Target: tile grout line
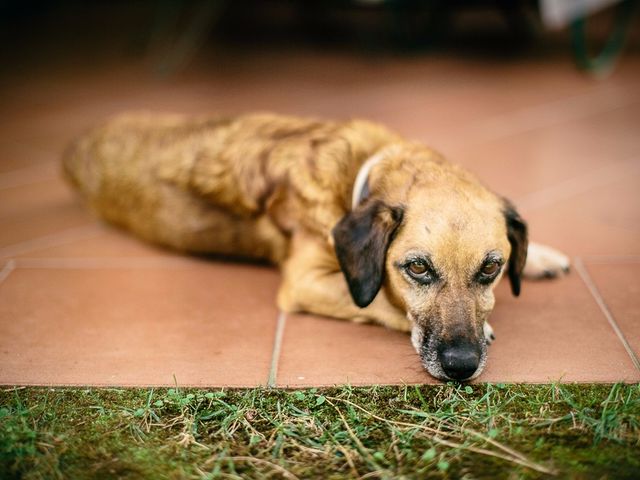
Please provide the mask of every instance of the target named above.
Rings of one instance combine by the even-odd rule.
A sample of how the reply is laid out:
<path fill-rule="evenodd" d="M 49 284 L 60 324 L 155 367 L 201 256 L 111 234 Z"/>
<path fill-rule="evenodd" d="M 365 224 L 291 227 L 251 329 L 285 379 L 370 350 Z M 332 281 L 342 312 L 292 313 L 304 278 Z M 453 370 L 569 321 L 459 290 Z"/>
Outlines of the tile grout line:
<path fill-rule="evenodd" d="M 0 271 L 0 284 L 5 280 L 16 267 L 16 263 L 14 259 L 10 259 L 5 263 L 4 267 Z"/>
<path fill-rule="evenodd" d="M 59 176 L 57 172 L 52 169 L 56 167 L 55 162 L 42 162 L 42 163 L 26 167 L 15 169 L 0 173 L 0 190 L 25 186 L 33 184 L 57 179 Z"/>
<path fill-rule="evenodd" d="M 13 140 L 0 142 L 0 145 L 8 145 L 21 148 L 30 150 L 31 152 L 36 153 L 50 155 L 60 156 L 62 152 L 57 148 L 48 147 L 36 146 L 26 140 L 22 139 L 17 141 Z"/>
<path fill-rule="evenodd" d="M 624 334 L 621 330 L 614 318 L 602 296 L 588 273 L 582 260 L 580 257 L 576 257 L 574 264 L 576 270 L 587 287 L 609 323 L 623 345 L 636 369 L 640 371 L 640 361 L 629 344 Z"/>
<path fill-rule="evenodd" d="M 575 96 L 566 97 L 550 102 L 539 104 L 520 110 L 509 112 L 505 115 L 499 115 L 476 126 L 476 137 L 481 142 L 489 142 L 551 126 L 575 121 L 609 112 L 636 103 L 638 98 L 628 98 L 616 90 L 628 90 L 624 88 L 613 88 L 615 90 L 595 91 L 597 101 L 593 101 L 594 91 L 584 92 Z M 558 111 L 564 112 L 558 116 Z"/>
<path fill-rule="evenodd" d="M 77 227 L 70 228 L 59 232 L 20 242 L 0 248 L 0 258 L 5 257 L 12 257 L 30 252 L 36 250 L 50 248 L 82 240 L 96 236 L 102 232 L 102 228 L 98 225 L 92 223 Z"/>
<path fill-rule="evenodd" d="M 280 356 L 283 337 L 286 324 L 286 313 L 279 311 L 277 322 L 271 361 L 269 374 L 267 382 L 267 387 L 276 387 L 277 373 Z"/>
<path fill-rule="evenodd" d="M 581 258 L 587 261 L 592 264 L 605 264 L 636 263 L 640 263 L 640 255 L 588 255 Z"/>
<path fill-rule="evenodd" d="M 72 269 L 83 270 L 106 269 L 143 269 L 166 268 L 191 268 L 194 264 L 194 258 L 186 256 L 182 257 L 89 257 L 31 258 L 17 259 L 16 264 L 17 268 L 30 269 Z"/>
<path fill-rule="evenodd" d="M 526 213 L 550 206 L 600 187 L 607 186 L 621 179 L 640 172 L 640 165 L 637 154 L 629 159 L 618 162 L 614 164 L 588 171 L 580 175 L 574 176 L 567 179 L 515 199 L 515 203 L 523 213 Z"/>
<path fill-rule="evenodd" d="M 493 116 L 481 122 L 477 122 L 462 129 L 462 136 L 470 139 L 462 144 L 461 149 L 469 148 L 482 143 L 496 141 L 516 135 L 564 123 L 576 121 L 605 113 L 637 103 L 640 97 L 623 98 L 627 88 L 615 87 L 602 91 L 596 87 L 575 95 L 532 105 Z M 558 109 L 562 112 L 572 109 L 572 113 L 565 113 L 558 118 Z M 595 104 L 592 100 L 596 96 Z"/>

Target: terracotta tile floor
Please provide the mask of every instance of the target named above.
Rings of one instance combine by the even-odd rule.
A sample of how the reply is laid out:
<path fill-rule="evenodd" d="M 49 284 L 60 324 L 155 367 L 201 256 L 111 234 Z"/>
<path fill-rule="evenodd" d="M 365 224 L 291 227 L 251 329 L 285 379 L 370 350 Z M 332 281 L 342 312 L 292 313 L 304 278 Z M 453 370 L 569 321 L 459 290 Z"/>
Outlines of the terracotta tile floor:
<path fill-rule="evenodd" d="M 499 286 L 492 321 L 497 337 L 480 381 L 504 382 L 591 381 L 640 381 L 640 190 L 640 56 L 628 55 L 614 76 L 599 82 L 578 74 L 566 57 L 509 62 L 482 62 L 443 57 L 373 60 L 333 54 L 267 53 L 219 59 L 216 68 L 197 66 L 170 82 L 153 81 L 141 68 L 117 64 L 89 69 L 62 66 L 44 76 L 22 72 L 4 78 L 0 125 L 0 384 L 181 385 L 221 386 L 434 383 L 422 369 L 406 335 L 375 326 L 277 312 L 274 301 L 279 275 L 271 268 L 186 258 L 138 241 L 91 218 L 59 177 L 57 163 L 61 149 L 71 138 L 105 115 L 127 109 L 175 110 L 188 112 L 265 110 L 330 117 L 364 117 L 386 123 L 406 135 L 431 144 L 478 175 L 493 188 L 514 199 L 529 221 L 533 238 L 560 248 L 573 257 L 575 267 L 569 276 L 556 281 L 525 283 L 522 296 L 514 300 L 505 284 Z"/>

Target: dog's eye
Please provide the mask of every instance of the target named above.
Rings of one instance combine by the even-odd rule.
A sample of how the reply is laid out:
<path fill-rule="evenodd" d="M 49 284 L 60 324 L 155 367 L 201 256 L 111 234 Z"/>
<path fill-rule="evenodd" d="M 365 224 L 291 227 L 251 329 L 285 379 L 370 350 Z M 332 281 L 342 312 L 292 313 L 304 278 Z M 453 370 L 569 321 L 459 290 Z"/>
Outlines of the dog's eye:
<path fill-rule="evenodd" d="M 411 262 L 410 262 L 407 267 L 411 274 L 418 276 L 424 275 L 427 272 L 428 268 L 425 262 L 424 262 L 420 260 L 416 260 Z"/>
<path fill-rule="evenodd" d="M 489 262 L 484 265 L 481 269 L 481 273 L 486 276 L 492 276 L 496 274 L 500 267 L 500 264 L 497 262 Z"/>
<path fill-rule="evenodd" d="M 437 275 L 433 268 L 427 261 L 418 259 L 417 260 L 413 260 L 406 264 L 405 268 L 410 277 L 422 284 L 427 285 L 432 283 L 438 279 Z"/>
<path fill-rule="evenodd" d="M 397 265 L 405 272 L 405 274 L 409 277 L 414 280 L 423 285 L 429 285 L 439 280 L 437 272 L 429 260 L 425 258 L 410 258 L 406 262 Z"/>

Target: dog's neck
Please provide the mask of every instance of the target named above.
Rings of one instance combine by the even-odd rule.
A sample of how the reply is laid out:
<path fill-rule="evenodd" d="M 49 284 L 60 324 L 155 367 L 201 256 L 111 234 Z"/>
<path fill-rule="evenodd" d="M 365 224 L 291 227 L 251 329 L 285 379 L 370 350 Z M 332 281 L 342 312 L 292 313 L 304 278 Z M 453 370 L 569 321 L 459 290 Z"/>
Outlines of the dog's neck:
<path fill-rule="evenodd" d="M 399 145 L 389 145 L 379 150 L 368 158 L 361 166 L 356 176 L 353 187 L 352 194 L 352 200 L 351 209 L 354 210 L 369 196 L 369 177 L 372 169 L 383 160 L 399 148 Z"/>

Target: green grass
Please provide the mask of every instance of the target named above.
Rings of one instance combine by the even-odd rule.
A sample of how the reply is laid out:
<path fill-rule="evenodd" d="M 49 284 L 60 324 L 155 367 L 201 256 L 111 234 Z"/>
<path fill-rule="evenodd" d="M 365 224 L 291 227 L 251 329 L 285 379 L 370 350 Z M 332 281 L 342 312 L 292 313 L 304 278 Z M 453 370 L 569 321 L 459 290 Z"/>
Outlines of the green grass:
<path fill-rule="evenodd" d="M 4 478 L 229 478 L 544 478 L 554 475 L 560 478 L 638 478 L 640 467 L 640 385 L 490 385 L 467 386 L 460 385 L 313 389 L 293 391 L 265 389 L 226 390 L 148 389 L 21 388 L 0 390 L 0 476 Z"/>

